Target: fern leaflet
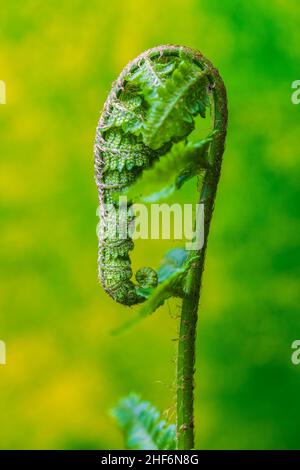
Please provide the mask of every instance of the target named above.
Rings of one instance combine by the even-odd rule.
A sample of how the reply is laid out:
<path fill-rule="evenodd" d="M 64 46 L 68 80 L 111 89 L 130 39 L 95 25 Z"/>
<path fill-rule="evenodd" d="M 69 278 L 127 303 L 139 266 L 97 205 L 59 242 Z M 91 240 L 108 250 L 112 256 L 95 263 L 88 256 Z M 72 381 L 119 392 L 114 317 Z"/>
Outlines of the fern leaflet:
<path fill-rule="evenodd" d="M 142 401 L 136 394 L 131 394 L 127 397 L 122 399 L 112 411 L 112 415 L 116 418 L 123 431 L 126 443 L 126 448 L 134 450 L 173 450 L 176 448 L 175 439 L 175 425 L 167 425 L 166 420 L 160 420 L 160 413 L 148 402 Z"/>

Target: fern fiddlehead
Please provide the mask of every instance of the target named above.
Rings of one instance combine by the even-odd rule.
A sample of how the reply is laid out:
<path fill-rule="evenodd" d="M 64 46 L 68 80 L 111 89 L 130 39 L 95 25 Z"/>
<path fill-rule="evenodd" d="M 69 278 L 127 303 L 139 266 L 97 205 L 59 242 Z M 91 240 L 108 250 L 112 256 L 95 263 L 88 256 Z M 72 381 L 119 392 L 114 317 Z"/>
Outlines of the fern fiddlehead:
<path fill-rule="evenodd" d="M 213 65 L 197 51 L 186 47 L 167 45 L 148 50 L 127 65 L 113 86 L 104 106 L 97 129 L 94 151 L 95 159 L 95 177 L 99 195 L 102 232 L 99 238 L 99 277 L 103 287 L 113 299 L 125 305 L 132 305 L 145 301 L 140 289 L 155 287 L 159 281 L 157 274 L 152 268 L 141 268 L 136 274 L 137 285 L 133 281 L 129 253 L 133 248 L 133 241 L 129 235 L 120 237 L 121 226 L 112 235 L 106 204 L 113 204 L 117 218 L 121 209 L 116 197 L 126 193 L 141 176 L 143 172 L 172 154 L 178 143 L 183 142 L 182 155 L 182 165 L 187 164 L 177 177 L 176 187 L 180 187 L 184 180 L 200 171 L 204 173 L 199 200 L 205 204 L 204 233 L 204 244 L 201 250 L 190 253 L 186 270 L 177 283 L 172 284 L 167 296 L 178 295 L 183 299 L 177 363 L 177 444 L 179 449 L 194 448 L 193 418 L 193 382 L 195 353 L 194 349 L 197 313 L 206 246 L 220 172 L 226 134 L 227 118 L 226 91 L 222 80 Z M 208 106 L 213 120 L 209 138 L 203 143 L 189 142 L 188 137 L 194 129 L 196 116 L 204 117 Z M 128 214 L 126 224 L 131 221 Z"/>

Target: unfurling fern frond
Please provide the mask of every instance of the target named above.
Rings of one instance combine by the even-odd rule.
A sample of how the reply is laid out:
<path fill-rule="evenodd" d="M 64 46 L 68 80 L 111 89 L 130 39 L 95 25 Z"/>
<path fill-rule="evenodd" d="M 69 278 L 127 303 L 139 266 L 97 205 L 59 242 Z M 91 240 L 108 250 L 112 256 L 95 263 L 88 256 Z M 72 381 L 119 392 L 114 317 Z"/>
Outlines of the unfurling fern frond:
<path fill-rule="evenodd" d="M 132 394 L 127 397 L 122 399 L 112 411 L 112 415 L 116 418 L 123 432 L 127 449 L 138 450 L 173 450 L 176 448 L 175 437 L 175 425 L 168 425 L 165 420 L 160 420 L 160 413 L 148 402 L 142 401 L 136 394 Z"/>
<path fill-rule="evenodd" d="M 207 139 L 202 142 L 189 142 L 187 138 L 194 128 L 196 116 L 204 117 L 206 108 L 209 104 L 210 86 L 213 78 L 210 74 L 210 66 L 199 53 L 188 48 L 173 46 L 163 46 L 145 52 L 127 66 L 114 84 L 106 102 L 97 129 L 95 145 L 95 174 L 100 203 L 99 211 L 101 230 L 99 238 L 99 278 L 106 292 L 118 302 L 130 306 L 144 301 L 144 297 L 139 294 L 141 285 L 136 285 L 132 280 L 131 262 L 129 253 L 133 246 L 130 234 L 126 237 L 113 236 L 105 207 L 108 203 L 114 206 L 117 221 L 119 220 L 120 210 L 119 196 L 128 192 L 145 171 L 162 161 L 162 166 L 172 179 L 170 187 L 163 188 L 156 197 L 166 196 L 182 186 L 185 181 L 204 170 L 209 170 L 208 154 L 213 138 Z M 177 148 L 178 143 L 183 144 Z M 135 202 L 133 197 L 131 203 Z"/>
<path fill-rule="evenodd" d="M 227 126 L 227 102 L 225 86 L 217 70 L 200 52 L 183 46 L 165 45 L 147 50 L 127 65 L 113 86 L 104 106 L 97 129 L 94 151 L 95 159 L 95 176 L 100 202 L 99 208 L 100 222 L 98 263 L 100 280 L 105 291 L 116 301 L 128 306 L 143 303 L 138 316 L 115 331 L 120 332 L 153 312 L 170 297 L 182 297 L 177 360 L 177 449 L 185 450 L 194 448 L 193 398 L 195 362 L 195 346 L 197 315 L 207 243 L 221 169 Z M 120 220 L 122 205 L 121 195 L 129 196 L 129 209 L 125 215 L 125 225 L 130 228 L 134 219 L 132 205 L 142 195 L 145 200 L 152 202 L 168 196 L 195 175 L 199 176 L 198 187 L 199 203 L 204 203 L 203 245 L 188 253 L 184 250 L 174 251 L 168 254 L 163 265 L 157 272 L 150 268 L 140 268 L 135 275 L 137 283 L 133 282 L 131 264 L 129 253 L 134 247 L 132 232 L 124 234 Z M 159 419 L 159 413 L 148 403 L 143 402 L 134 394 L 120 402 L 113 412 L 124 432 L 128 449 L 175 449 L 175 429 Z M 207 107 L 210 111 L 211 125 L 206 138 L 199 141 L 197 130 L 198 117 L 205 117 Z M 154 179 L 165 186 L 145 198 L 148 177 L 149 186 Z M 115 233 L 107 205 L 113 205 L 115 218 L 118 222 Z"/>

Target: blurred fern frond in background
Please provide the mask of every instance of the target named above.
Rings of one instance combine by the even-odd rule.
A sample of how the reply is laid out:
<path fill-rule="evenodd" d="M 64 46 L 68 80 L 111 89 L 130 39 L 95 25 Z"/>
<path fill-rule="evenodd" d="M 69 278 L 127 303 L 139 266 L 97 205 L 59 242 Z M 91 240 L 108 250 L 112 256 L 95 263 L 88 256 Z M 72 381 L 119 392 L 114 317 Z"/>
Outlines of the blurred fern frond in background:
<path fill-rule="evenodd" d="M 136 450 L 174 450 L 176 447 L 175 439 L 176 435 L 175 430 L 175 425 L 172 424 L 168 425 L 165 420 L 160 420 L 160 414 L 155 407 L 148 402 L 141 400 L 136 394 L 130 394 L 129 396 L 120 400 L 116 407 L 112 410 L 112 414 L 117 420 L 124 434 L 126 448 Z"/>

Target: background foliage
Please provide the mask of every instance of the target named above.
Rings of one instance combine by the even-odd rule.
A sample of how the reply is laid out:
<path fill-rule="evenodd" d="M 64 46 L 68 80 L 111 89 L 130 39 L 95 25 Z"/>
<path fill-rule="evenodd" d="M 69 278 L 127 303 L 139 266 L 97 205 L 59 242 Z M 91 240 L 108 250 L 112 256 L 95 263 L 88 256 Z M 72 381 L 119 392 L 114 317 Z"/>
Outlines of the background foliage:
<path fill-rule="evenodd" d="M 0 107 L 0 198 L 1 230 L 0 339 L 6 340 L 8 365 L 0 367 L 0 448 L 122 448 L 122 436 L 107 412 L 121 396 L 133 390 L 172 416 L 175 410 L 170 405 L 174 397 L 174 339 L 177 334 L 176 301 L 165 306 L 130 332 L 113 339 L 108 332 L 134 313 L 112 301 L 97 284 L 97 242 L 95 233 L 97 197 L 93 178 L 92 145 L 99 112 L 111 84 L 126 63 L 145 49 L 163 43 L 182 44 L 200 49 L 220 70 L 228 89 L 230 118 L 229 135 L 209 245 L 198 333 L 196 422 L 198 448 L 299 448 L 300 390 L 300 369 L 290 363 L 291 343 L 300 336 L 298 279 L 299 275 L 299 119 L 300 108 L 291 104 L 291 81 L 299 79 L 300 5 L 297 0 L 239 0 L 152 0 L 105 1 L 64 0 L 45 2 L 34 0 L 7 2 L 0 0 L 0 79 L 7 83 L 7 105 Z M 135 266 L 158 265 L 162 254 L 173 243 L 147 241 L 136 246 Z M 181 198 L 189 200 L 189 193 L 183 192 Z"/>

